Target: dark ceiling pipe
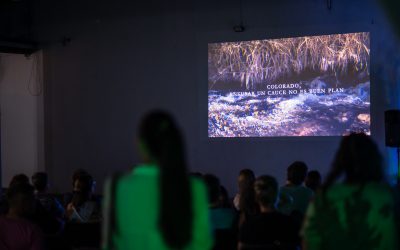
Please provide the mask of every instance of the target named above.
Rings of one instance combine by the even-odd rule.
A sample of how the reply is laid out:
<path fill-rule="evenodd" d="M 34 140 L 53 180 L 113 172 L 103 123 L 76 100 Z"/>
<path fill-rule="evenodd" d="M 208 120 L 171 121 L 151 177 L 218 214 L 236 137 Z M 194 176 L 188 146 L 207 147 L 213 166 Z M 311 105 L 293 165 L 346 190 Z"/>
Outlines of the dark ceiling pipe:
<path fill-rule="evenodd" d="M 0 52 L 5 53 L 9 53 L 22 54 L 29 55 L 39 50 L 38 47 L 37 43 L 29 41 L 12 41 L 8 40 L 0 39 Z"/>

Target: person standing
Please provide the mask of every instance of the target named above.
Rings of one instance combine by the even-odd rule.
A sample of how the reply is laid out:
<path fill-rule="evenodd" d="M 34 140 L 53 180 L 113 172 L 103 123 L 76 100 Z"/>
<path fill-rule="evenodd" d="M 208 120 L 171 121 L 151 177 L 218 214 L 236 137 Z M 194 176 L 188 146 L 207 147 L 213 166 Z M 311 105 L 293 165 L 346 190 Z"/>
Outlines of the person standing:
<path fill-rule="evenodd" d="M 200 180 L 188 176 L 184 150 L 184 145 L 181 133 L 173 118 L 168 113 L 161 111 L 153 111 L 144 117 L 139 129 L 139 149 L 144 163 L 138 166 L 130 173 L 122 176 L 106 183 L 105 192 L 103 234 L 102 249 L 139 249 L 143 250 L 182 249 L 211 249 L 213 241 L 211 235 L 206 188 Z"/>

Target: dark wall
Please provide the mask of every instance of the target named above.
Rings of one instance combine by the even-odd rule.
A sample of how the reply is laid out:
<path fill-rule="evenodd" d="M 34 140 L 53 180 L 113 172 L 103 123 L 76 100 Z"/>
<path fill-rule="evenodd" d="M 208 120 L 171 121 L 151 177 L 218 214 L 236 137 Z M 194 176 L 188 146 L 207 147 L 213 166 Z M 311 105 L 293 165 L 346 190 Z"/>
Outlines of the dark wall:
<path fill-rule="evenodd" d="M 72 172 L 78 168 L 85 168 L 93 174 L 101 187 L 105 177 L 116 171 L 127 170 L 140 161 L 135 148 L 135 130 L 142 114 L 153 108 L 161 108 L 169 110 L 176 116 L 186 135 L 188 156 L 192 171 L 209 172 L 218 175 L 231 192 L 235 191 L 236 175 L 241 168 L 253 168 L 257 174 L 269 173 L 277 177 L 280 183 L 284 184 L 286 167 L 294 160 L 305 160 L 311 169 L 317 169 L 326 174 L 340 138 L 228 139 L 211 140 L 207 138 L 207 42 L 258 38 L 365 31 L 371 31 L 372 125 L 372 134 L 383 150 L 383 110 L 398 103 L 398 99 L 387 100 L 387 89 L 391 94 L 394 87 L 389 80 L 381 81 L 382 61 L 376 54 L 386 43 L 395 44 L 390 28 L 374 0 L 333 1 L 332 10 L 327 10 L 326 1 L 313 0 L 257 1 L 243 1 L 243 15 L 246 33 L 234 33 L 232 27 L 239 22 L 239 1 L 178 1 L 166 3 L 151 1 L 144 5 L 123 1 L 98 3 L 101 1 L 57 1 L 41 0 L 35 7 L 35 35 L 44 48 L 46 93 L 45 97 L 46 141 L 46 168 L 49 173 L 56 191 L 65 191 L 70 188 Z"/>

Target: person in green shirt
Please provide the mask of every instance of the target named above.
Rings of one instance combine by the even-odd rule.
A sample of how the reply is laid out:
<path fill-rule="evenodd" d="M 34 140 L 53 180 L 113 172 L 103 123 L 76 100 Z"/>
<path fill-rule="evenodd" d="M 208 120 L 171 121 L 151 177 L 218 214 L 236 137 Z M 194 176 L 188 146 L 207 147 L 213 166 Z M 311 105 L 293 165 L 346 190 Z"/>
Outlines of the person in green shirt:
<path fill-rule="evenodd" d="M 328 175 L 322 189 L 308 208 L 302 232 L 305 250 L 328 250 L 332 249 L 351 250 L 357 249 L 370 250 L 388 250 L 397 249 L 398 244 L 393 193 L 391 187 L 385 182 L 382 164 L 383 160 L 375 143 L 366 134 L 352 134 L 343 138 L 332 165 L 331 171 Z M 336 181 L 342 178 L 342 182 Z"/>
<path fill-rule="evenodd" d="M 190 178 L 187 173 L 187 168 L 184 153 L 184 144 L 180 131 L 172 118 L 168 113 L 161 111 L 153 111 L 144 118 L 139 129 L 139 144 L 140 152 L 145 163 L 137 167 L 130 173 L 122 176 L 115 181 L 107 181 L 105 189 L 103 239 L 102 248 L 128 250 L 132 249 L 149 250 L 176 249 L 199 250 L 210 249 L 213 244 L 208 211 L 207 193 L 203 183 L 195 178 Z"/>

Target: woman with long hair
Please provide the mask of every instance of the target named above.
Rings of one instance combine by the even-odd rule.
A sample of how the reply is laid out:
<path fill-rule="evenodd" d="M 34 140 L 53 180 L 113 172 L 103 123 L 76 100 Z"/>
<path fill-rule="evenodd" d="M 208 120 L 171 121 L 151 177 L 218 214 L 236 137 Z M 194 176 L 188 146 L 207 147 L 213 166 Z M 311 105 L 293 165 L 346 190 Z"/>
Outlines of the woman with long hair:
<path fill-rule="evenodd" d="M 106 187 L 105 215 L 103 249 L 139 249 L 144 250 L 149 249 L 209 249 L 212 245 L 208 213 L 208 206 L 206 190 L 202 183 L 197 179 L 188 177 L 184 149 L 184 144 L 180 131 L 172 118 L 168 113 L 161 111 L 154 111 L 144 118 L 139 128 L 139 147 L 144 163 L 135 168 L 133 172 L 108 183 Z"/>
<path fill-rule="evenodd" d="M 239 227 L 249 218 L 258 214 L 258 207 L 255 198 L 254 188 L 255 176 L 253 171 L 249 169 L 243 169 L 239 172 L 238 181 L 238 187 L 239 191 L 237 195 L 235 196 L 234 201 L 235 208 L 239 211 Z"/>
<path fill-rule="evenodd" d="M 317 195 L 314 201 L 309 206 L 302 232 L 303 236 L 304 248 L 313 250 L 320 249 L 328 250 L 333 249 L 361 249 L 365 250 L 372 249 L 379 250 L 388 249 L 395 249 L 397 245 L 396 230 L 394 215 L 394 202 L 393 193 L 389 185 L 385 183 L 383 169 L 383 160 L 375 143 L 367 135 L 354 133 L 343 138 L 321 192 Z"/>

